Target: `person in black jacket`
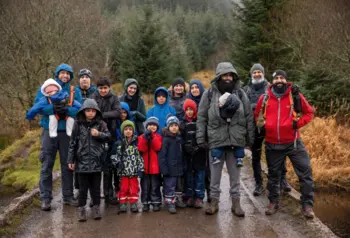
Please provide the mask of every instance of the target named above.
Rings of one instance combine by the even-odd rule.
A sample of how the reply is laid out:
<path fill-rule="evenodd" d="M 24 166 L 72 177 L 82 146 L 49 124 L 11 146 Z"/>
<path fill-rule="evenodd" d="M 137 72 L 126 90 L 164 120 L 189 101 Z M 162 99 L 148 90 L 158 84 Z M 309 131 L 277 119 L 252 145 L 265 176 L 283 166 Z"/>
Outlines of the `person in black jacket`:
<path fill-rule="evenodd" d="M 205 195 L 205 181 L 206 157 L 207 150 L 204 148 L 199 148 L 196 141 L 196 131 L 197 111 L 197 107 L 195 102 L 190 99 L 186 99 L 184 103 L 183 109 L 185 113 L 185 117 L 182 122 L 180 126 L 181 132 L 183 138 L 184 144 L 184 156 L 187 166 L 185 178 L 186 184 L 186 191 L 187 207 L 203 208 L 203 199 Z"/>
<path fill-rule="evenodd" d="M 96 220 L 101 219 L 100 208 L 100 189 L 102 165 L 102 157 L 104 153 L 104 149 L 103 147 L 104 143 L 110 139 L 110 134 L 105 123 L 102 119 L 102 115 L 94 99 L 86 99 L 83 106 L 77 114 L 77 118 L 74 124 L 69 146 L 68 157 L 68 167 L 73 170 L 78 174 L 79 187 L 78 216 L 78 221 L 86 221 L 86 213 L 85 208 L 88 189 L 93 201 L 92 217 Z"/>
<path fill-rule="evenodd" d="M 167 204 L 169 213 L 174 214 L 176 213 L 176 208 L 175 204 L 177 200 L 181 198 L 183 189 L 178 187 L 181 183 L 179 181 L 184 174 L 185 166 L 182 153 L 182 139 L 179 130 L 179 125 L 180 123 L 177 117 L 173 116 L 169 116 L 167 120 L 167 128 L 163 130 L 163 142 L 161 151 L 159 153 L 158 157 L 161 174 L 163 175 L 163 183 L 165 202 Z M 177 193 L 176 191 L 182 191 Z"/>
<path fill-rule="evenodd" d="M 106 147 L 108 147 L 104 157 L 103 174 L 103 187 L 105 199 L 105 203 L 109 204 L 115 200 L 116 194 L 119 190 L 119 179 L 116 175 L 116 172 L 112 168 L 110 157 L 112 148 L 114 143 L 116 139 L 116 131 L 117 119 L 120 119 L 121 115 L 121 110 L 120 103 L 118 97 L 111 92 L 111 83 L 109 79 L 105 77 L 98 78 L 97 85 L 98 90 L 90 97 L 96 101 L 101 111 L 103 120 L 107 123 L 108 130 L 111 134 L 111 139 Z M 115 189 L 113 192 L 113 187 L 112 183 L 113 179 L 113 173 L 115 177 L 114 182 Z"/>

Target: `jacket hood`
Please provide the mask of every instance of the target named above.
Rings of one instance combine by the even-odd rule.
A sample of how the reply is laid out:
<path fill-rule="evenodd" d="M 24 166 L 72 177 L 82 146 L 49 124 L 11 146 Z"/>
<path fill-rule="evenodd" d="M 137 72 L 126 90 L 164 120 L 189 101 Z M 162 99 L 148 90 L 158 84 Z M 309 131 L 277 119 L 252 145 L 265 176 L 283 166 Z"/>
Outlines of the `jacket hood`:
<path fill-rule="evenodd" d="M 81 120 L 86 118 L 84 112 L 84 110 L 89 108 L 97 110 L 96 111 L 96 118 L 101 119 L 102 119 L 102 114 L 99 107 L 98 106 L 97 102 L 93 99 L 87 98 L 84 102 L 82 106 L 78 112 L 77 114 L 77 118 Z"/>
<path fill-rule="evenodd" d="M 130 114 L 130 108 L 128 104 L 124 102 L 120 102 L 121 109 L 125 110 L 127 113 L 127 119 L 130 119 L 131 115 Z"/>
<path fill-rule="evenodd" d="M 70 81 L 72 81 L 74 77 L 73 70 L 71 66 L 67 64 L 64 63 L 60 65 L 56 68 L 55 73 L 55 79 L 62 87 L 63 85 L 62 81 L 59 80 L 58 76 L 60 71 L 64 70 L 69 72 L 70 74 L 70 79 L 66 84 L 70 83 Z"/>
<path fill-rule="evenodd" d="M 217 81 L 223 75 L 228 73 L 232 73 L 236 75 L 238 79 L 238 74 L 236 70 L 230 62 L 222 62 L 218 64 L 216 70 L 216 75 L 214 81 Z M 238 81 L 240 80 L 236 80 Z"/>
<path fill-rule="evenodd" d="M 192 85 L 196 84 L 198 87 L 200 91 L 200 95 L 202 95 L 204 92 L 204 87 L 201 81 L 197 79 L 193 79 L 192 81 L 191 79 L 189 86 L 190 84 L 190 89 Z M 191 94 L 190 90 L 189 89 L 189 94 Z"/>
<path fill-rule="evenodd" d="M 124 87 L 124 94 L 127 95 L 127 88 L 132 84 L 136 84 L 137 86 L 137 88 L 136 95 L 140 96 L 141 94 L 141 92 L 138 81 L 136 79 L 132 78 L 129 78 L 125 80 Z"/>
<path fill-rule="evenodd" d="M 62 88 L 60 84 L 55 80 L 51 78 L 49 79 L 47 79 L 43 84 L 41 87 L 41 93 L 45 96 L 47 97 L 49 95 L 45 93 L 44 90 L 47 86 L 52 85 L 53 85 L 57 86 L 59 90 L 58 91 L 62 90 Z"/>
<path fill-rule="evenodd" d="M 164 87 L 159 87 L 155 90 L 154 95 L 154 105 L 159 105 L 156 99 L 156 96 L 157 92 L 162 91 L 164 91 L 165 92 L 167 96 L 166 101 L 162 106 L 164 105 L 168 105 L 169 101 L 169 94 L 168 90 Z"/>

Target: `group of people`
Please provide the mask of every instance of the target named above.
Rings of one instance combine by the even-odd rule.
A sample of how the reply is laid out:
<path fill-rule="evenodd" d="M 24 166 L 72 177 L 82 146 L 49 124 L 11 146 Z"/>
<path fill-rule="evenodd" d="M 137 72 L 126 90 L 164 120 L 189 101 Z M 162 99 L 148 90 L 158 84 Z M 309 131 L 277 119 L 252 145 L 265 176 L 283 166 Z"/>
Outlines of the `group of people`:
<path fill-rule="evenodd" d="M 145 104 L 141 96 L 141 89 L 136 79 L 125 79 L 123 94 L 119 97 L 112 92 L 110 79 L 103 77 L 97 79 L 96 86 L 92 86 L 92 74 L 89 69 L 79 70 L 79 85 L 73 88 L 70 84 L 74 77 L 72 67 L 64 63 L 57 67 L 54 79 L 47 79 L 38 91 L 33 107 L 27 112 L 26 119 L 31 120 L 38 114 L 42 115 L 40 123 L 42 128 L 40 160 L 42 164 L 40 175 L 40 196 L 43 211 L 51 211 L 52 189 L 52 171 L 57 151 L 59 149 L 62 177 L 62 188 L 63 204 L 78 207 L 78 221 L 87 221 L 86 208 L 88 192 L 91 198 L 92 218 L 101 220 L 100 205 L 102 196 L 107 204 L 118 204 L 118 212 L 127 212 L 129 203 L 131 212 L 139 212 L 138 202 L 141 189 L 142 212 L 160 211 L 163 201 L 170 213 L 175 215 L 177 207 L 188 207 L 203 208 L 206 191 L 208 205 L 205 209 L 205 214 L 212 215 L 219 210 L 220 184 L 223 167 L 225 161 L 230 182 L 230 195 L 232 199 L 232 213 L 242 218 L 245 214 L 240 202 L 240 174 L 243 163 L 243 158 L 251 156 L 256 185 L 253 195 L 258 196 L 264 192 L 260 161 L 263 141 L 265 141 L 265 150 L 268 169 L 268 196 L 270 203 L 267 208 L 266 215 L 272 215 L 278 211 L 281 191 L 289 192 L 291 188 L 286 179 L 286 156 L 290 158 L 300 183 L 302 214 L 308 218 L 314 218 L 313 207 L 314 188 L 309 156 L 300 137 L 299 129 L 312 120 L 313 110 L 297 87 L 287 82 L 287 73 L 279 69 L 273 73 L 271 84 L 266 80 L 263 66 L 255 63 L 250 70 L 251 80 L 247 86 L 242 87 L 236 70 L 230 62 L 220 62 L 216 69 L 216 77 L 212 80 L 210 88 L 205 90 L 200 80 L 190 80 L 188 93 L 185 80 L 179 77 L 174 80 L 170 89 L 159 87 L 154 91 L 154 105 L 146 111 Z M 73 187 L 79 190 L 78 199 L 74 198 Z M 103 181 L 103 195 L 101 195 L 101 181 Z"/>

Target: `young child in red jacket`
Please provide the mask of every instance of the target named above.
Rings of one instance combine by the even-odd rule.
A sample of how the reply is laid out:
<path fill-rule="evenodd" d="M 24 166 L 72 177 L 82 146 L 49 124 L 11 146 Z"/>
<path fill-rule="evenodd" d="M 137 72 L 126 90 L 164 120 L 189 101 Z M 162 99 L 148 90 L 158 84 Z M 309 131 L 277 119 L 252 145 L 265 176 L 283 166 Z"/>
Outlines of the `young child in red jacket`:
<path fill-rule="evenodd" d="M 155 117 L 150 117 L 144 122 L 145 128 L 145 133 L 138 137 L 138 149 L 142 154 L 144 161 L 144 175 L 141 181 L 141 199 L 143 206 L 143 211 L 148 212 L 151 204 L 153 207 L 153 211 L 160 211 L 160 208 L 162 201 L 160 189 L 161 183 L 161 178 L 158 160 L 158 153 L 161 149 L 162 145 L 162 137 L 156 132 L 159 128 L 159 120 Z"/>

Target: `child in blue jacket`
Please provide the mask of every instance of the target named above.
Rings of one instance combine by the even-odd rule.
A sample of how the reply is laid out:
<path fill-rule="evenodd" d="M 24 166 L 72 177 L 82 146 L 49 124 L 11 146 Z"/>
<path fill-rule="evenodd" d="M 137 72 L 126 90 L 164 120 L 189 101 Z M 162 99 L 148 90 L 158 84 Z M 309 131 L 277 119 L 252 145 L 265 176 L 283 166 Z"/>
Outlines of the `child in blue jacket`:
<path fill-rule="evenodd" d="M 72 100 L 72 106 L 77 109 L 81 107 L 80 103 L 73 99 L 69 98 L 69 94 L 65 91 L 63 91 L 61 86 L 53 79 L 49 79 L 44 82 L 41 88 L 41 93 L 46 97 L 42 97 L 26 114 L 26 119 L 31 120 L 38 114 L 42 112 L 46 106 L 50 104 L 54 104 L 55 106 L 60 105 L 64 106 L 69 105 L 71 100 Z M 58 120 L 62 119 L 66 119 L 66 132 L 68 136 L 72 136 L 71 135 L 74 123 L 74 118 L 67 116 L 63 116 L 57 113 L 49 116 L 49 134 L 51 138 L 57 137 Z"/>
<path fill-rule="evenodd" d="M 159 127 L 157 132 L 161 135 L 162 128 L 166 127 L 166 120 L 169 115 L 175 116 L 176 114 L 175 108 L 169 105 L 169 94 L 167 89 L 163 87 L 160 87 L 155 90 L 154 97 L 154 106 L 148 110 L 146 115 L 148 119 L 149 118 L 153 116 L 159 119 Z"/>

